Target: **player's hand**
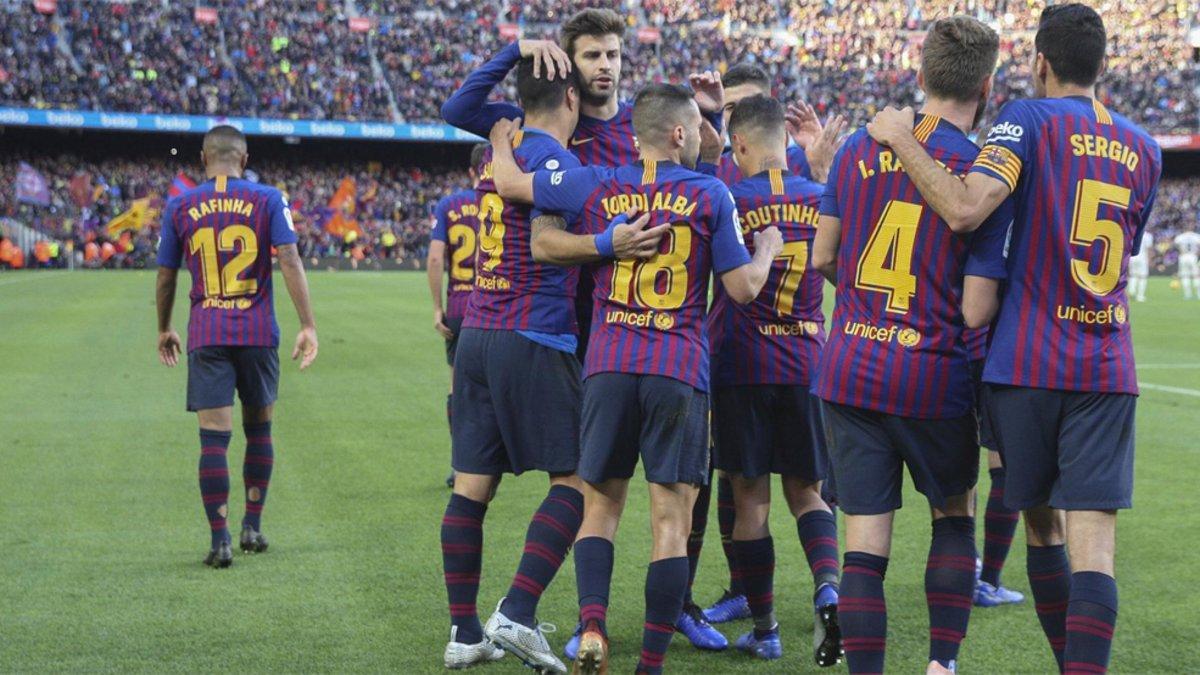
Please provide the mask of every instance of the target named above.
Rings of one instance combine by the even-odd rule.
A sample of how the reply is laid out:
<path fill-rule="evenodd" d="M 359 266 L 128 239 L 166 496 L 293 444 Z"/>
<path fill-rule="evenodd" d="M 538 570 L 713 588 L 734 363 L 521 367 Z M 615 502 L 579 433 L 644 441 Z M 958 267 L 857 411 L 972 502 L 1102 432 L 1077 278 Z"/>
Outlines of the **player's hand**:
<path fill-rule="evenodd" d="M 178 362 L 178 358 L 181 353 L 181 342 L 178 334 L 173 329 L 158 333 L 158 350 L 160 362 L 169 367 L 174 367 Z"/>
<path fill-rule="evenodd" d="M 711 70 L 698 73 L 689 74 L 689 83 L 694 92 L 694 98 L 702 113 L 713 113 L 721 111 L 724 105 L 724 91 L 720 71 Z"/>
<path fill-rule="evenodd" d="M 443 310 L 439 309 L 434 310 L 434 329 L 445 339 L 450 341 L 453 337 L 453 333 L 449 327 L 444 322 L 445 315 Z"/>
<path fill-rule="evenodd" d="M 702 119 L 700 130 L 700 161 L 714 164 L 720 161 L 720 157 L 724 147 L 724 143 L 722 138 L 713 125 L 706 119 Z"/>
<path fill-rule="evenodd" d="M 489 140 L 494 148 L 498 146 L 507 147 L 511 147 L 514 138 L 521 127 L 522 119 L 499 119 L 493 126 L 489 135 Z"/>
<path fill-rule="evenodd" d="M 548 40 L 529 40 L 523 39 L 518 42 L 521 56 L 526 58 L 533 57 L 533 76 L 540 79 L 544 71 L 547 80 L 553 81 L 557 78 L 565 78 L 572 68 L 570 58 L 555 42 Z"/>
<path fill-rule="evenodd" d="M 650 213 L 644 213 L 639 217 L 632 219 L 638 211 L 631 209 L 624 214 L 626 221 L 613 226 L 613 250 L 615 259 L 647 259 L 657 255 L 660 241 L 671 224 L 666 223 L 650 228 L 646 227 L 650 218 Z"/>
<path fill-rule="evenodd" d="M 769 251 L 769 257 L 773 259 L 783 252 L 783 239 L 780 231 L 776 226 L 771 226 L 754 233 L 753 238 L 756 252 L 764 250 Z"/>
<path fill-rule="evenodd" d="M 788 133 L 791 138 L 796 144 L 807 152 L 817 140 L 822 132 L 823 127 L 815 110 L 804 102 L 789 103 L 785 113 L 785 120 Z"/>
<path fill-rule="evenodd" d="M 807 157 L 813 179 L 819 182 L 826 182 L 835 155 L 843 140 L 842 135 L 848 123 L 843 115 L 834 116 L 831 114 L 827 119 L 821 133 L 813 145 L 806 149 Z"/>
<path fill-rule="evenodd" d="M 292 360 L 300 359 L 300 369 L 303 370 L 310 366 L 316 358 L 318 353 L 318 341 L 315 327 L 307 327 L 301 329 L 297 335 L 292 355 Z"/>
<path fill-rule="evenodd" d="M 898 110 L 889 105 L 875 115 L 873 122 L 867 123 L 867 130 L 871 137 L 879 143 L 890 146 L 896 140 L 906 134 L 911 135 L 915 119 L 915 113 L 911 105 Z"/>

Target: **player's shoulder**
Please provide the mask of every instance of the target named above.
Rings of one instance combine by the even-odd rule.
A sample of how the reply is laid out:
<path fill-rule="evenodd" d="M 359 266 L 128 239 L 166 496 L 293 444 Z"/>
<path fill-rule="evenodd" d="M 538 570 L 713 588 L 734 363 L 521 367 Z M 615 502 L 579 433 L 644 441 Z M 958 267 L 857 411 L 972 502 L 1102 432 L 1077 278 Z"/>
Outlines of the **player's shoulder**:
<path fill-rule="evenodd" d="M 805 176 L 793 173 L 784 179 L 785 190 L 789 195 L 812 196 L 819 198 L 824 194 L 825 188 L 824 184 L 813 180 Z"/>
<path fill-rule="evenodd" d="M 1112 119 L 1115 126 L 1132 134 L 1145 147 L 1161 157 L 1161 148 L 1159 144 L 1152 134 L 1138 124 L 1127 117 L 1110 109 L 1109 114 Z"/>
<path fill-rule="evenodd" d="M 839 150 L 839 154 L 859 149 L 866 146 L 875 145 L 876 143 L 870 136 L 865 126 L 863 126 L 848 135 Z"/>
<path fill-rule="evenodd" d="M 685 169 L 686 173 L 682 173 L 679 180 L 696 189 L 715 195 L 721 196 L 731 194 L 730 188 L 722 181 L 716 177 L 709 174 L 701 173 L 692 169 Z"/>
<path fill-rule="evenodd" d="M 526 133 L 517 149 L 528 163 L 526 167 L 526 171 L 545 170 L 554 171 L 579 167 L 581 164 L 575 156 L 553 137 L 542 133 Z"/>

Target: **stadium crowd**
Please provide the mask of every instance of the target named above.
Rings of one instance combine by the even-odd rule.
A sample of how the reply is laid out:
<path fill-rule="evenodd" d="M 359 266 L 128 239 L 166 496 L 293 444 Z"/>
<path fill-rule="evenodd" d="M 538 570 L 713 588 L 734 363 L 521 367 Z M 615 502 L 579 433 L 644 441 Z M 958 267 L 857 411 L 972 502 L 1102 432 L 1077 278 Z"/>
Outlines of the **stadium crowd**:
<path fill-rule="evenodd" d="M 159 223 L 153 213 L 160 211 L 172 181 L 181 168 L 178 162 L 141 158 L 122 158 L 93 162 L 74 155 L 46 155 L 6 154 L 0 161 L 0 219 L 13 218 L 67 245 L 49 267 L 68 264 L 65 254 L 75 250 L 84 264 L 111 267 L 144 267 L 152 260 Z M 261 182 L 279 187 L 288 195 L 300 241 L 299 249 L 306 258 L 317 259 L 345 256 L 358 261 L 423 259 L 428 245 L 431 211 L 438 198 L 466 183 L 465 172 L 351 161 L 294 163 L 273 160 L 253 163 L 251 169 Z M 352 219 L 359 227 L 351 237 L 325 229 L 335 211 L 328 205 L 342 181 L 349 176 L 356 184 Z M 17 200 L 15 187 L 20 164 L 27 163 L 46 180 L 50 199 L 47 205 Z M 151 211 L 141 227 L 127 232 L 108 232 L 107 224 L 131 207 L 133 199 L 151 198 Z M 28 261 L 35 259 L 33 249 L 26 252 Z"/>
<path fill-rule="evenodd" d="M 821 0 L 766 0 L 702 3 L 667 0 L 488 2 L 433 2 L 429 0 L 318 1 L 214 0 L 218 24 L 197 24 L 190 5 L 177 2 L 126 4 L 104 0 L 62 0 L 53 19 L 37 13 L 32 3 L 3 0 L 7 12 L 0 13 L 0 101 L 10 104 L 148 112 L 157 111 L 327 119 L 437 122 L 438 99 L 427 92 L 452 90 L 482 58 L 506 42 L 505 24 L 519 25 L 524 37 L 551 37 L 564 13 L 585 5 L 616 5 L 627 15 L 630 28 L 658 27 L 661 40 L 638 43 L 633 30 L 627 37 L 624 95 L 645 82 L 677 79 L 684 73 L 752 60 L 766 67 L 779 83 L 776 94 L 851 115 L 852 124 L 866 121 L 884 102 L 915 102 L 919 95 L 910 65 L 919 55 L 920 31 L 937 17 L 961 11 L 999 26 L 1004 40 L 993 104 L 1029 94 L 1032 36 L 1037 14 L 1028 0 Z M 1136 0 L 1093 0 L 1111 23 L 1109 73 L 1102 79 L 1103 102 L 1158 132 L 1195 132 L 1200 125 L 1200 69 L 1187 35 L 1197 19 L 1185 0 L 1151 3 Z M 348 19 L 359 11 L 372 21 L 370 33 L 350 31 Z"/>

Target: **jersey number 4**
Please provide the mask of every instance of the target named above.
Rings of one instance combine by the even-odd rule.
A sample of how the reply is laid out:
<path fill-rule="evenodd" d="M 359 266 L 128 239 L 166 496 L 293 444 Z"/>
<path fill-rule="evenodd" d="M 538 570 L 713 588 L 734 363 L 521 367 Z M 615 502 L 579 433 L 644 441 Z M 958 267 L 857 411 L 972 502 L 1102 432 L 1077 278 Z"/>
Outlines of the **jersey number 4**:
<path fill-rule="evenodd" d="M 858 288 L 884 293 L 887 299 L 886 311 L 905 315 L 909 311 L 911 299 L 916 294 L 916 278 L 911 271 L 911 266 L 916 234 L 923 207 L 919 204 L 895 200 L 888 202 L 871 233 L 866 246 L 857 264 L 855 284 Z"/>
<path fill-rule="evenodd" d="M 219 236 L 213 228 L 203 226 L 191 235 L 189 245 L 191 254 L 200 257 L 201 269 L 206 297 L 232 297 L 254 294 L 258 288 L 256 279 L 243 279 L 239 276 L 256 260 L 258 253 L 257 235 L 253 229 L 244 225 L 232 225 L 221 229 Z M 239 252 L 222 267 L 219 258 L 219 252 Z"/>

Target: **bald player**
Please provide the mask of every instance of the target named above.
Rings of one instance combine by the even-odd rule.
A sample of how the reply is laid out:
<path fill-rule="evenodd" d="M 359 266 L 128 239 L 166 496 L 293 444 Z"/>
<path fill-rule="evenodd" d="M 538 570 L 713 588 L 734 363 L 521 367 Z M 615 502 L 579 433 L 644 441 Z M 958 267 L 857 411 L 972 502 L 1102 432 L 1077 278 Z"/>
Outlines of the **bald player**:
<path fill-rule="evenodd" d="M 317 358 L 318 344 L 305 273 L 296 248 L 297 239 L 289 208 L 280 190 L 241 178 L 248 158 L 245 136 L 233 126 L 221 125 L 206 133 L 201 154 L 207 181 L 169 200 L 164 210 L 157 259 L 158 352 L 163 365 L 175 367 L 181 352 L 181 339 L 171 325 L 178 270 L 185 261 L 192 278 L 187 350 L 188 379 L 187 410 L 197 412 L 201 450 L 198 475 L 203 506 L 211 531 L 210 549 L 203 563 L 219 569 L 232 564 L 231 539 L 226 522 L 230 486 L 226 454 L 231 439 L 234 391 L 241 398 L 243 427 L 247 443 L 243 469 L 246 508 L 239 545 L 244 552 L 265 552 L 269 544 L 261 532 L 261 518 L 273 466 L 271 423 L 279 376 L 279 330 L 273 311 L 271 248 L 276 248 L 283 276 L 301 325 L 292 355 L 304 370 Z"/>

